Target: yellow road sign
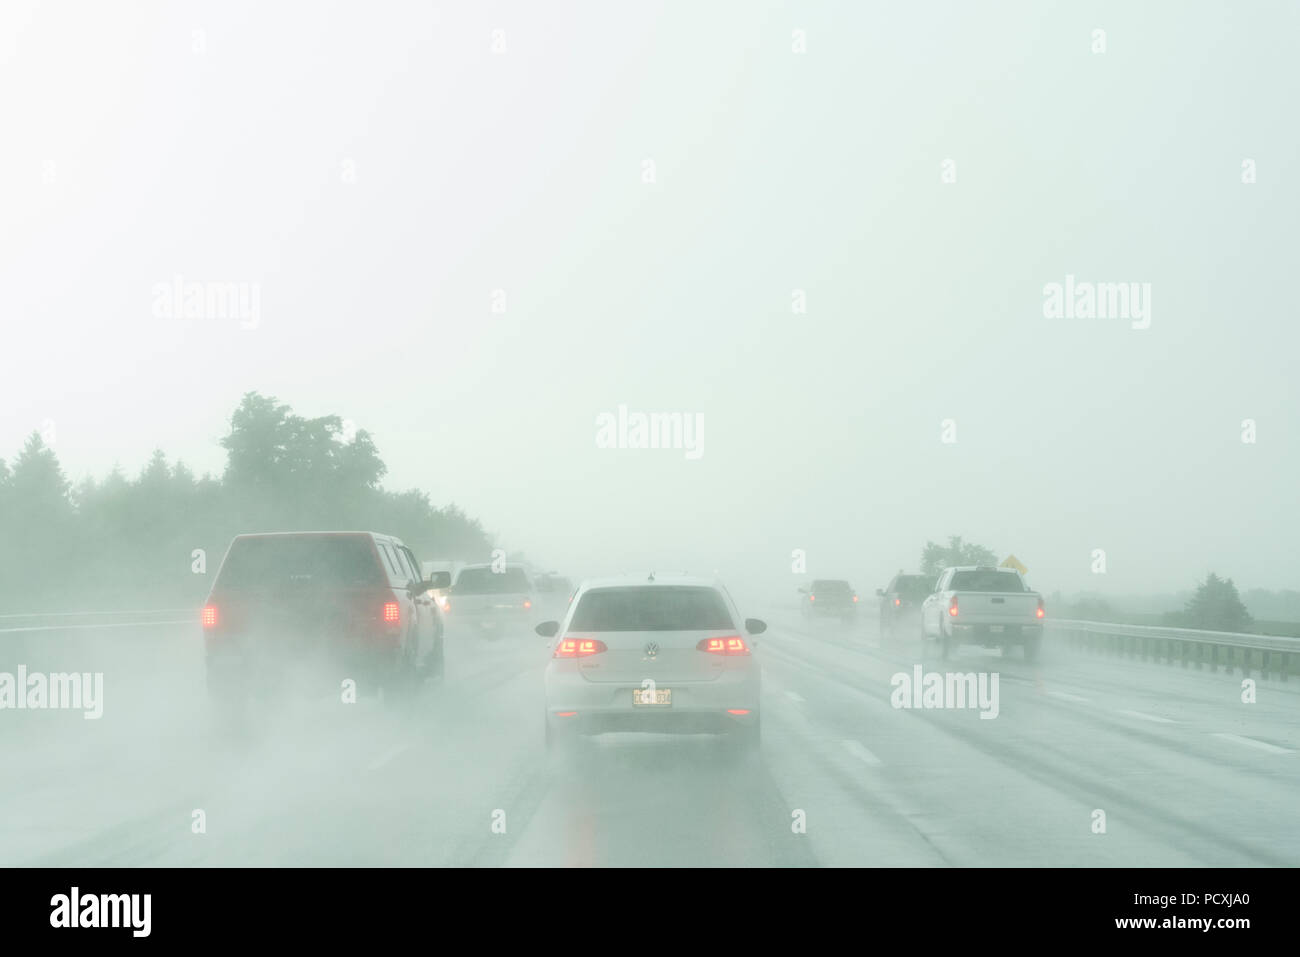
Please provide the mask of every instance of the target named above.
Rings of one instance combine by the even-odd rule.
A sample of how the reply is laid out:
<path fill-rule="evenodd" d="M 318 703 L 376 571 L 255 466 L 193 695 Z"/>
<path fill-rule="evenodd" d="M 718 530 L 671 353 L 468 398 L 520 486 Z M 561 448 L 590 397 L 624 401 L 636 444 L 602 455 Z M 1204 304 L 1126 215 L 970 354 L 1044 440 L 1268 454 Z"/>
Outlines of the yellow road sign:
<path fill-rule="evenodd" d="M 1027 567 L 1022 563 L 1013 555 L 1010 555 L 1002 561 L 1001 566 L 1015 569 L 1022 575 L 1026 575 L 1028 571 Z"/>

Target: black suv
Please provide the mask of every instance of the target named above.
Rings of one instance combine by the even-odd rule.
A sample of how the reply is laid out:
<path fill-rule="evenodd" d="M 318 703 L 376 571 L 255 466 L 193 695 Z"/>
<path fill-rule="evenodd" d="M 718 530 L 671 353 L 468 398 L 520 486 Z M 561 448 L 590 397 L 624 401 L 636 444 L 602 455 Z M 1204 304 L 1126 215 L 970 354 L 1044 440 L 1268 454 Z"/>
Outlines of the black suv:
<path fill-rule="evenodd" d="M 914 634 L 918 630 L 921 603 L 933 592 L 934 580 L 928 576 L 904 574 L 900 570 L 884 588 L 876 590 L 880 600 L 879 619 L 881 640 L 892 640 L 901 635 Z"/>
<path fill-rule="evenodd" d="M 813 581 L 808 588 L 800 588 L 799 592 L 805 596 L 801 602 L 803 616 L 808 617 L 837 617 L 847 622 L 856 619 L 858 596 L 846 580 L 819 579 Z"/>
<path fill-rule="evenodd" d="M 296 532 L 238 535 L 229 546 L 201 614 L 209 691 L 222 700 L 241 699 L 258 690 L 275 689 L 288 671 L 319 668 L 356 680 L 358 692 L 402 695 L 413 690 L 424 676 L 441 676 L 443 668 L 443 624 L 430 590 L 449 585 L 449 573 L 440 571 L 423 581 L 415 555 L 397 537 L 369 532 Z"/>

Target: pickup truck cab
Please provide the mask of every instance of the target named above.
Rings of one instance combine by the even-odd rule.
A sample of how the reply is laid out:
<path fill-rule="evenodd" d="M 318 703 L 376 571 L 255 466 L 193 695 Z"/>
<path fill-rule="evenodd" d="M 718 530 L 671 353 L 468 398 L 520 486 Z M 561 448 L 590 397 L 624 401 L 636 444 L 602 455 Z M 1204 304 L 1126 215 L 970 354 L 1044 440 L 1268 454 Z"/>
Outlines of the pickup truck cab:
<path fill-rule="evenodd" d="M 1008 648 L 1019 645 L 1026 661 L 1035 660 L 1039 652 L 1045 612 L 1041 595 L 1028 588 L 1019 572 L 1014 569 L 990 566 L 964 566 L 945 568 L 936 583 L 934 591 L 921 603 L 921 639 L 938 639 L 943 658 L 949 657 L 954 649 L 963 644 Z"/>

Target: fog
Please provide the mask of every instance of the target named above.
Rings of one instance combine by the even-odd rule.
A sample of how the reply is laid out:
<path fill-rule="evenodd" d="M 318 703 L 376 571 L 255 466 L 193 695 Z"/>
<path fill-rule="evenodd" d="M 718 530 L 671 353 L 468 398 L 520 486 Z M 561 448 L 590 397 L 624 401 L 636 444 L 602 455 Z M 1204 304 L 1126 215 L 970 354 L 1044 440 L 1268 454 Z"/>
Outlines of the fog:
<path fill-rule="evenodd" d="M 72 484 L 142 474 L 155 450 L 216 482 L 230 474 L 225 440 L 246 393 L 273 397 L 304 418 L 339 416 L 342 442 L 366 432 L 387 470 L 374 488 L 423 491 L 434 509 L 455 504 L 495 548 L 562 575 L 714 574 L 772 628 L 768 648 L 808 627 L 798 589 L 821 577 L 852 582 L 869 647 L 876 648 L 877 589 L 953 536 L 1019 562 L 1056 617 L 1123 619 L 1132 626 L 1238 630 L 1178 609 L 1212 572 L 1242 589 L 1255 633 L 1300 634 L 1296 589 L 1296 311 L 1286 281 L 1296 264 L 1295 4 L 1080 4 L 647 2 L 46 4 L 8 0 L 0 23 L 0 456 L 11 468 L 34 431 Z M 432 748 L 422 768 L 394 773 L 416 795 L 440 759 L 465 770 L 446 806 L 480 809 L 542 763 L 540 742 L 511 735 L 510 715 L 541 735 L 543 640 L 526 627 L 507 644 L 450 644 L 446 685 L 417 695 L 418 734 L 376 700 L 318 725 L 308 696 L 239 732 L 222 731 L 205 701 L 196 627 L 166 626 L 192 643 L 159 658 L 150 628 L 68 634 L 38 648 L 22 629 L 67 625 L 58 615 L 135 607 L 193 622 L 232 534 L 301 526 L 275 513 L 259 528 L 232 519 L 199 526 L 180 509 L 134 537 L 164 541 L 184 587 L 155 589 L 149 546 L 114 558 L 111 532 L 67 550 L 65 571 L 3 595 L 4 665 L 108 673 L 106 728 L 93 746 L 78 715 L 21 718 L 79 754 L 157 730 L 164 800 L 188 808 L 217 769 L 235 767 L 268 803 L 309 804 L 321 766 L 368 767 L 394 746 Z M 78 863 L 621 863 L 649 853 L 632 824 L 599 838 L 601 814 L 642 800 L 607 782 L 609 806 L 573 826 L 576 843 L 464 846 L 428 860 L 391 830 L 321 853 L 312 830 L 277 852 L 255 850 L 266 822 L 245 807 L 248 842 L 216 851 L 131 850 L 92 829 L 61 858 Z M 837 720 L 871 725 L 888 715 L 888 675 L 922 659 L 909 650 L 860 661 L 856 631 L 806 633 L 808 661 L 837 674 L 844 654 L 885 690 L 866 704 L 776 677 L 769 721 L 781 750 L 819 732 L 791 709 L 817 697 Z M 713 752 L 605 742 L 592 755 L 618 768 L 671 767 L 689 796 L 739 782 L 778 790 L 804 773 L 795 765 L 742 766 L 712 780 Z M 1068 657 L 1062 639 L 1045 660 L 1069 671 L 1061 693 L 1145 711 L 1142 694 L 1182 696 L 1181 673 L 1159 663 L 1131 681 L 1125 665 Z M 758 806 L 744 803 L 736 833 L 678 833 L 646 863 L 827 863 L 828 848 L 758 846 L 743 835 Z M 1181 852 L 1178 835 L 1147 834 L 1110 858 L 1065 842 L 1064 858 L 1085 863 L 1238 863 L 1252 853 L 1231 841 Z M 973 848 L 930 859 L 886 826 L 866 837 L 849 804 L 829 802 L 849 844 L 885 863 L 976 863 Z M 133 579 L 129 591 L 48 596 L 86 561 Z M 1292 753 L 1300 744 L 1293 716 L 1260 707 L 1258 733 L 1222 723 Z M 490 562 L 491 549 L 445 548 L 405 527 L 380 527 L 428 558 Z M 145 813 L 124 777 L 122 799 L 92 813 L 105 828 Z M 560 773 L 558 791 L 518 784 L 542 820 L 577 778 Z M 336 528 L 390 511 L 317 512 L 314 527 Z M 16 830 L 2 863 L 49 859 Z M 323 820 L 379 800 L 357 784 Z M 1294 798 L 1294 776 L 1268 784 L 1261 803 Z M 898 810 L 908 802 L 898 780 L 871 799 Z M 505 667 L 519 684 L 475 691 Z M 190 578 L 191 548 L 206 550 L 206 570 Z M 1000 724 L 1029 720 L 1004 700 Z M 1207 815 L 1238 799 L 1203 797 Z M 1211 700 L 1213 677 L 1186 677 Z M 1294 832 L 1276 855 L 1296 863 Z"/>
<path fill-rule="evenodd" d="M 1170 590 L 1216 569 L 1268 588 L 1288 587 L 1295 513 L 1279 510 L 1297 463 L 1288 315 L 1276 285 L 1294 259 L 1296 128 L 1287 122 L 1287 30 L 1261 30 L 1261 21 L 1295 24 L 1287 3 L 1242 16 L 1182 16 L 1179 4 L 1105 5 L 1091 15 L 1039 5 L 882 7 L 647 4 L 619 11 L 588 4 L 365 8 L 344 4 L 267 11 L 251 4 L 52 9 L 10 3 L 3 32 L 4 122 L 4 417 L 0 445 L 10 450 L 48 419 L 70 475 L 138 469 L 157 446 L 200 470 L 221 471 L 220 436 L 237 397 L 256 388 L 311 414 L 337 413 L 374 432 L 395 484 L 459 502 L 508 542 L 562 564 L 707 566 L 743 554 L 750 572 L 788 565 L 792 548 L 872 581 L 908 563 L 923 540 L 957 533 L 1019 555 L 1054 588 L 1096 588 L 1089 552 L 1107 550 L 1110 586 Z M 596 448 L 596 417 L 618 408 L 705 416 L 703 456 Z M 1119 320 L 1045 319 L 1043 286 L 1066 278 L 1152 284 L 1150 328 Z M 155 318 L 154 285 L 184 279 L 261 284 L 259 323 Z M 1091 53 L 1092 27 L 1107 29 L 1107 52 Z M 1245 157 L 1258 162 L 1258 183 L 1240 182 Z M 1244 418 L 1258 422 L 1258 443 L 1242 444 Z M 792 29 L 806 31 L 807 54 L 792 54 Z M 941 443 L 942 420 L 955 420 L 956 443 Z M 806 292 L 806 313 L 792 312 L 793 290 Z M 941 182 L 944 160 L 954 160 L 956 183 Z"/>

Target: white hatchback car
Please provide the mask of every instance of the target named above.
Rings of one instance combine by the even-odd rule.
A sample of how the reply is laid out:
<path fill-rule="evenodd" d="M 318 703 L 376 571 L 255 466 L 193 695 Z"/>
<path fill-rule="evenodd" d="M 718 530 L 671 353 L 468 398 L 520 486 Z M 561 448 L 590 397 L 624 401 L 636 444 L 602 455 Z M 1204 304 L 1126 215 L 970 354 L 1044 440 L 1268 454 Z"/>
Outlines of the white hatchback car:
<path fill-rule="evenodd" d="M 615 731 L 675 733 L 724 733 L 740 748 L 753 749 L 759 744 L 761 668 L 750 652 L 753 642 L 745 637 L 764 633 L 767 624 L 757 619 L 743 619 L 723 586 L 697 577 L 647 578 L 628 577 L 587 581 L 579 587 L 562 622 L 548 621 L 536 626 L 537 633 L 549 639 L 550 659 L 545 672 L 547 747 L 579 735 Z"/>

